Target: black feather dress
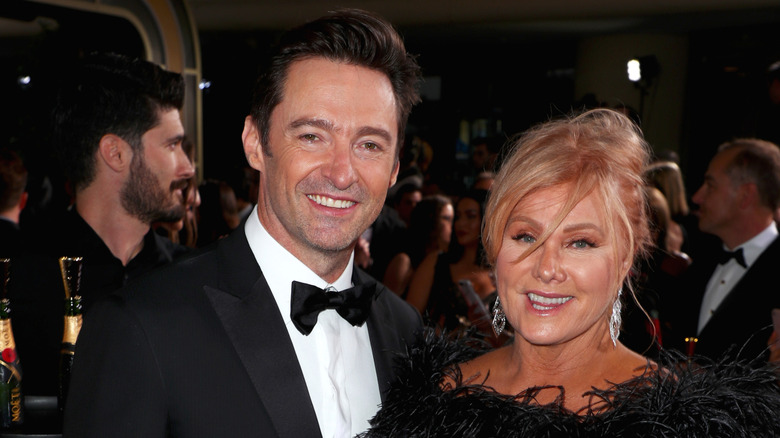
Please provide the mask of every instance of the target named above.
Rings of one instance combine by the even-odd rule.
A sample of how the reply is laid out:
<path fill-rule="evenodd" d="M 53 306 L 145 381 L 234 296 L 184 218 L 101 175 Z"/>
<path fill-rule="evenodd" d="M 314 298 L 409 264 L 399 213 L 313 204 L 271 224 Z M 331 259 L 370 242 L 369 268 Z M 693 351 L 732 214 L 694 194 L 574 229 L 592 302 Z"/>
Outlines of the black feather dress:
<path fill-rule="evenodd" d="M 463 378 L 453 366 L 484 353 L 484 349 L 466 338 L 453 339 L 428 333 L 419 343 L 411 347 L 399 363 L 399 380 L 389 393 L 381 409 L 371 422 L 372 426 L 361 438 L 392 437 L 534 437 L 780 437 L 780 388 L 774 368 L 744 361 L 724 359 L 716 362 L 701 359 L 694 363 L 673 352 L 663 352 L 656 370 L 604 390 L 594 390 L 589 394 L 592 408 L 576 413 L 563 409 L 563 388 L 557 401 L 546 405 L 536 403 L 533 396 L 543 389 L 533 388 L 518 396 L 504 395 Z M 454 387 L 442 388 L 440 383 L 446 374 L 455 382 Z"/>

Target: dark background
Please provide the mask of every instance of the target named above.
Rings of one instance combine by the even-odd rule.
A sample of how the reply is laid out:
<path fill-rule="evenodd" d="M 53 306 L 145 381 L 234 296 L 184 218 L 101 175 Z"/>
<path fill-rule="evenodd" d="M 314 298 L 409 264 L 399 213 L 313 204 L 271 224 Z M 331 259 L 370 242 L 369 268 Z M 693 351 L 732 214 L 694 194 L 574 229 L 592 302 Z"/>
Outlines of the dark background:
<path fill-rule="evenodd" d="M 548 118 L 587 105 L 586 96 L 574 96 L 576 50 L 579 39 L 610 32 L 592 29 L 585 32 L 564 27 L 554 32 L 518 30 L 481 25 L 401 25 L 409 52 L 417 55 L 425 77 L 440 81 L 435 98 L 428 97 L 413 110 L 408 128 L 431 145 L 435 153 L 431 171 L 442 182 L 460 177 L 456 171 L 464 166 L 463 156 L 455 156 L 461 120 L 485 119 L 488 132 L 502 132 L 509 136 Z M 689 191 L 695 190 L 717 144 L 737 136 L 759 136 L 778 142 L 778 111 L 767 102 L 766 66 L 780 58 L 780 7 L 732 13 L 686 14 L 653 17 L 634 31 L 678 33 L 689 37 L 689 55 L 683 111 L 683 125 L 679 153 Z M 70 61 L 92 50 L 110 50 L 141 56 L 143 48 L 131 25 L 121 19 L 50 9 L 57 22 L 36 36 L 0 37 L 0 133 L 2 141 L 20 148 L 34 174 L 57 174 L 48 149 L 48 112 L 54 87 Z M 280 30 L 243 29 L 239 30 L 209 29 L 199 31 L 203 78 L 212 84 L 203 93 L 203 166 L 205 178 L 231 179 L 245 162 L 240 137 L 254 80 L 263 67 L 269 48 L 277 40 Z M 0 3 L 0 16 L 29 19 L 24 10 L 12 9 Z M 27 73 L 36 79 L 32 85 L 20 85 L 16 78 Z"/>
<path fill-rule="evenodd" d="M 434 172 L 442 178 L 451 178 L 458 167 L 455 152 L 461 120 L 488 119 L 490 128 L 512 135 L 549 118 L 588 105 L 587 96 L 574 95 L 576 47 L 580 34 L 546 35 L 516 35 L 511 38 L 427 33 L 411 28 L 404 33 L 408 50 L 417 55 L 425 76 L 441 79 L 440 98 L 435 100 L 426 99 L 414 109 L 410 118 L 409 129 L 430 143 L 435 151 Z M 767 93 L 767 66 L 780 59 L 780 22 L 725 25 L 688 31 L 689 45 L 688 76 L 686 80 L 685 100 L 679 103 L 683 108 L 682 136 L 678 152 L 690 192 L 694 191 L 700 182 L 710 157 L 720 143 L 739 136 L 758 136 L 780 143 L 780 112 L 770 104 Z M 200 37 L 203 55 L 203 74 L 213 85 L 204 95 L 204 147 L 208 173 L 230 172 L 230 166 L 214 164 L 223 160 L 227 164 L 243 159 L 240 135 L 258 65 L 250 60 L 264 59 L 268 47 L 276 38 L 276 33 L 228 32 L 201 32 Z"/>

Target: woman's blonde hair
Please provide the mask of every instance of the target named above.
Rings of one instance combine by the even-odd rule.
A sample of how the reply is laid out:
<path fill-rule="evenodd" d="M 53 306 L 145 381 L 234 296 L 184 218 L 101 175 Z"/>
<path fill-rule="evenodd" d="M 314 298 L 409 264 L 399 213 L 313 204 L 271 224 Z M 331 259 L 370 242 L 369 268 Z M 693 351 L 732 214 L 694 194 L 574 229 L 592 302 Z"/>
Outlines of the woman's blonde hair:
<path fill-rule="evenodd" d="M 616 254 L 626 257 L 616 257 L 615 285 L 619 288 L 629 272 L 622 266 L 624 261 L 630 261 L 628 268 L 641 256 L 646 256 L 652 243 L 647 216 L 643 174 L 649 159 L 649 148 L 637 126 L 626 116 L 610 109 L 595 109 L 573 116 L 543 123 L 527 131 L 510 142 L 509 152 L 495 179 L 487 205 L 483 225 L 483 239 L 488 261 L 494 266 L 501 247 L 506 226 L 514 207 L 526 197 L 541 190 L 569 183 L 572 191 L 553 223 L 521 259 L 528 255 L 546 240 L 575 206 L 590 193 L 595 192 L 602 203 L 607 221 L 607 231 L 615 243 Z"/>

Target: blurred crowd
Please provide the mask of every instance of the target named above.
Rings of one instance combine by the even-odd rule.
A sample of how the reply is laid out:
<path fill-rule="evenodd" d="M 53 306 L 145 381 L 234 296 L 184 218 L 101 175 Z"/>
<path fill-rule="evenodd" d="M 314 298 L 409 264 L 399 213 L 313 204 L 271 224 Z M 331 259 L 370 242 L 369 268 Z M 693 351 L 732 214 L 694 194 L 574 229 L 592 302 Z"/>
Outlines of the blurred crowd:
<path fill-rule="evenodd" d="M 430 170 L 435 155 L 423 137 L 408 135 L 399 158 L 400 168 L 396 183 L 389 189 L 384 207 L 373 225 L 362 234 L 355 251 L 355 263 L 417 309 L 428 324 L 444 331 L 474 330 L 496 346 L 511 339 L 511 330 L 499 337 L 493 335 L 489 324 L 496 297 L 494 274 L 485 257 L 482 232 L 485 205 L 511 136 L 502 132 L 493 136 L 475 138 L 469 146 L 470 156 L 456 171 L 455 182 L 438 180 Z M 179 133 L 175 141 L 182 154 L 172 178 L 163 167 L 146 159 L 147 174 L 136 172 L 139 180 L 113 194 L 75 186 L 72 179 L 58 187 L 57 181 L 38 177 L 29 181 L 22 156 L 6 145 L 0 156 L 0 256 L 13 258 L 54 242 L 52 218 L 73 210 L 79 190 L 83 205 L 93 204 L 81 216 L 90 223 L 93 215 L 101 225 L 92 228 L 114 256 L 123 251 L 128 255 L 116 266 L 117 277 L 103 283 L 118 287 L 136 274 L 132 261 L 140 259 L 138 249 L 123 247 L 111 222 L 118 220 L 110 214 L 99 216 L 130 198 L 142 208 L 157 201 L 148 186 L 169 184 L 173 198 L 180 198 L 183 211 L 168 220 L 155 213 L 147 225 L 156 238 L 166 240 L 165 261 L 209 245 L 240 228 L 257 203 L 258 172 L 246 163 L 229 179 L 196 179 L 194 143 Z M 701 352 L 709 350 L 696 348 L 701 327 L 681 329 L 683 320 L 695 324 L 700 314 L 682 312 L 681 297 L 702 297 L 705 285 L 690 282 L 692 266 L 708 266 L 725 242 L 721 229 L 727 227 L 746 228 L 744 218 L 723 218 L 722 223 L 702 231 L 695 209 L 717 203 L 707 197 L 713 177 L 708 172 L 703 187 L 697 191 L 686 189 L 678 155 L 658 153 L 645 171 L 649 218 L 653 235 L 653 251 L 633 268 L 631 276 L 636 285 L 635 299 L 625 299 L 624 322 L 620 340 L 632 350 L 652 357 L 665 347 Z M 765 348 L 773 328 L 761 327 L 766 330 L 721 342 L 710 354 L 716 355 L 736 343 L 756 342 Z M 35 302 L 23 297 L 17 298 L 20 320 Z M 736 199 L 720 200 L 720 209 L 737 209 Z M 740 181 L 752 181 L 754 171 L 748 165 Z M 156 260 L 145 264 L 138 274 L 162 264 Z M 759 320 L 767 322 L 771 308 L 754 309 L 767 315 Z M 119 169 L 130 164 L 108 164 L 105 169 Z M 625 113 L 638 120 L 631 108 L 620 108 Z M 101 189 L 116 184 L 106 177 Z M 91 187 L 97 184 L 87 178 L 81 184 Z M 118 194 L 117 202 L 100 202 Z M 748 321 L 754 315 L 737 315 Z M 148 229 L 141 227 L 139 236 L 145 235 Z M 59 310 L 53 307 L 49 312 L 55 316 Z M 24 337 L 19 348 L 25 353 Z M 85 308 L 94 300 L 86 298 Z M 758 355 L 760 348 L 749 350 Z"/>

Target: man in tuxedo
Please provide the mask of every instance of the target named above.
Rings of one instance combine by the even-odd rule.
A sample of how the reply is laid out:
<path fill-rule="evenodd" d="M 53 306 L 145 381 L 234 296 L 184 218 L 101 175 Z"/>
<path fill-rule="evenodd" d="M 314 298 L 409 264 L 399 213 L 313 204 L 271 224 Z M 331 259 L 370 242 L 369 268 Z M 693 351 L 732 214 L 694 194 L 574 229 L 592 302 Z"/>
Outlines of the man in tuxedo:
<path fill-rule="evenodd" d="M 258 205 L 242 227 L 212 246 L 134 282 L 97 305 L 85 321 L 77 346 L 70 396 L 66 406 L 64 435 L 83 437 L 246 437 L 347 437 L 366 430 L 393 378 L 393 360 L 422 326 L 420 314 L 353 264 L 354 247 L 362 232 L 376 219 L 398 171 L 398 155 L 408 114 L 418 99 L 419 68 L 389 22 L 360 10 L 341 10 L 296 28 L 284 36 L 266 74 L 258 82 L 242 136 L 247 161 L 260 175 Z"/>
<path fill-rule="evenodd" d="M 0 151 L 0 258 L 17 256 L 22 251 L 22 239 L 19 224 L 20 215 L 25 206 L 27 199 L 26 185 L 28 173 L 20 156 L 8 147 L 2 147 Z"/>
<path fill-rule="evenodd" d="M 771 309 L 780 307 L 780 290 L 777 286 L 777 270 L 780 265 L 780 241 L 774 214 L 780 204 L 780 149 L 773 143 L 755 139 L 739 139 L 721 145 L 709 165 L 703 184 L 691 199 L 698 205 L 699 226 L 702 231 L 716 236 L 722 241 L 722 248 L 712 260 L 696 258 L 674 303 L 665 303 L 670 307 L 679 307 L 679 314 L 670 322 L 674 335 L 670 340 L 672 345 L 712 359 L 720 359 L 730 348 L 743 359 L 768 358 L 767 341 L 772 332 Z"/>
<path fill-rule="evenodd" d="M 27 249 L 22 257 L 12 264 L 11 301 L 13 305 L 13 322 L 19 356 L 23 357 L 26 395 L 57 395 L 59 361 L 63 330 L 63 306 L 65 295 L 58 259 L 63 256 L 83 258 L 79 288 L 84 315 L 88 316 L 94 302 L 120 288 L 129 280 L 170 262 L 187 249 L 155 233 L 150 227 L 154 221 L 182 219 L 185 212 L 183 190 L 195 172 L 181 145 L 185 135 L 180 116 L 185 90 L 183 77 L 150 62 L 118 54 L 97 53 L 86 56 L 70 68 L 63 69 L 54 108 L 52 138 L 59 165 L 69 184 L 72 200 L 72 206 L 22 225 Z"/>

